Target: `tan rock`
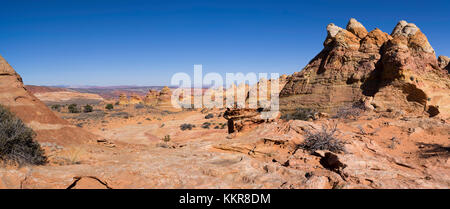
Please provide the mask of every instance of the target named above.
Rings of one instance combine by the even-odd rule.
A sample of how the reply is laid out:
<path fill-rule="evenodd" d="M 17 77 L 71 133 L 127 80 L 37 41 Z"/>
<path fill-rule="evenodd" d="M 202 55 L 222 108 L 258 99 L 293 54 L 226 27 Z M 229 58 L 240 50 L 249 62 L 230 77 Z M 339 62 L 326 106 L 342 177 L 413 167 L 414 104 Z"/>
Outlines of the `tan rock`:
<path fill-rule="evenodd" d="M 77 127 L 71 125 L 66 121 L 57 116 L 43 103 L 25 89 L 21 78 L 7 62 L 4 58 L 0 56 L 0 103 L 8 108 L 37 133 L 36 139 L 41 142 L 52 142 L 60 144 L 83 143 L 96 138 L 97 136 Z"/>
<path fill-rule="evenodd" d="M 439 56 L 438 59 L 439 66 L 443 69 L 446 69 L 450 74 L 450 58 L 445 56 Z"/>
<path fill-rule="evenodd" d="M 347 25 L 346 30 L 354 34 L 361 39 L 365 37 L 368 33 L 365 27 L 355 19 L 353 18 L 351 18 Z"/>
<path fill-rule="evenodd" d="M 140 96 L 134 94 L 130 96 L 129 104 L 139 104 L 143 103 L 143 102 Z"/>
<path fill-rule="evenodd" d="M 172 108 L 171 99 L 172 93 L 169 87 L 165 86 L 164 86 L 159 93 L 157 104 L 158 107 L 165 108 Z"/>
<path fill-rule="evenodd" d="M 151 106 L 155 106 L 157 104 L 158 98 L 158 92 L 156 90 L 150 89 L 148 93 L 146 95 L 143 102 L 144 102 L 145 105 Z"/>
<path fill-rule="evenodd" d="M 431 116 L 440 115 L 446 117 L 450 114 L 450 81 L 449 74 L 439 66 L 433 49 L 425 36 L 416 25 L 401 20 L 390 36 L 377 28 L 362 38 L 363 30 L 356 20 L 350 20 L 348 29 L 354 31 L 356 27 L 362 30 L 354 33 L 358 36 L 333 24 L 327 26 L 328 35 L 325 44 L 325 48 L 300 72 L 295 73 L 287 79 L 287 83 L 280 94 L 280 107 L 283 112 L 290 112 L 298 108 L 312 108 L 322 112 L 334 113 L 338 108 L 349 105 L 362 100 L 367 97 L 373 97 L 373 101 L 367 102 L 366 106 L 370 109 L 375 108 L 381 111 L 391 108 L 402 110 L 408 114 L 427 114 Z"/>
<path fill-rule="evenodd" d="M 129 101 L 127 95 L 125 93 L 121 93 L 119 96 L 119 102 L 118 100 L 119 105 L 128 105 L 129 103 Z"/>

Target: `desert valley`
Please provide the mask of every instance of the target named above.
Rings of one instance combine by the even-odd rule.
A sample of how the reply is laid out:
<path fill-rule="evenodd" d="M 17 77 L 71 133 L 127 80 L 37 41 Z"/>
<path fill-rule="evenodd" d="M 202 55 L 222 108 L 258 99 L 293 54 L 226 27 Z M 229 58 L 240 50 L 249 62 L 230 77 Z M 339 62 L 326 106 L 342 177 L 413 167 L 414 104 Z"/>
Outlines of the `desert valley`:
<path fill-rule="evenodd" d="M 322 50 L 301 70 L 291 75 L 283 75 L 278 78 L 280 111 L 274 119 L 261 118 L 270 102 L 270 92 L 261 92 L 257 87 L 263 83 L 271 83 L 275 80 L 260 80 L 256 85 L 237 84 L 220 91 L 224 96 L 232 92 L 236 95 L 238 89 L 245 89 L 245 99 L 253 92 L 259 96 L 268 95 L 265 101 L 259 101 L 257 108 L 243 107 L 203 108 L 175 108 L 171 103 L 171 97 L 176 87 L 149 86 L 83 87 L 76 88 L 24 85 L 21 77 L 6 60 L 0 57 L 0 96 L 2 127 L 11 131 L 15 126 L 6 124 L 9 110 L 36 134 L 33 138 L 43 152 L 33 152 L 33 157 L 10 157 L 22 150 L 16 147 L 13 152 L 2 148 L 0 159 L 6 162 L 0 168 L 0 188 L 20 189 L 67 188 L 102 188 L 109 189 L 132 188 L 234 188 L 315 189 L 450 188 L 450 58 L 436 55 L 425 34 L 413 23 L 400 21 L 390 34 L 377 28 L 369 31 L 359 22 L 352 18 L 344 29 L 332 23 L 326 26 L 327 34 Z M 4 133 L 0 146 L 14 142 L 15 132 Z M 194 95 L 181 95 L 189 102 Z M 35 155 L 43 155 L 38 161 Z M 1 51 L 6 58 L 8 52 Z"/>

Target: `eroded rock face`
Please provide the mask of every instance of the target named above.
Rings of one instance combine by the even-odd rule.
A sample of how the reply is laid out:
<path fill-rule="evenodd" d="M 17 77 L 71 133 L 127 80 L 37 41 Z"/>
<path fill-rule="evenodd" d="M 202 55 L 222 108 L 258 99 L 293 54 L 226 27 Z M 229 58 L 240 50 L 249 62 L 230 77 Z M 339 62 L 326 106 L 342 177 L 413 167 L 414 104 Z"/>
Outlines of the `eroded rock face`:
<path fill-rule="evenodd" d="M 119 102 L 118 100 L 119 105 L 125 105 L 129 104 L 129 101 L 127 95 L 123 93 L 122 92 L 119 96 Z"/>
<path fill-rule="evenodd" d="M 280 94 L 280 107 L 282 111 L 287 112 L 293 111 L 297 108 L 312 108 L 322 112 L 334 113 L 337 109 L 371 97 L 372 105 L 378 110 L 383 111 L 389 108 L 397 108 L 413 114 L 424 114 L 435 115 L 426 112 L 432 108 L 434 113 L 436 108 L 443 115 L 448 115 L 450 111 L 449 107 L 450 83 L 449 74 L 440 68 L 433 50 L 426 37 L 416 25 L 401 20 L 390 35 L 378 29 L 367 32 L 362 24 L 351 18 L 346 29 L 343 29 L 331 23 L 327 27 L 328 34 L 324 44 L 324 48 L 302 71 L 295 73 L 287 78 L 287 82 Z"/>
<path fill-rule="evenodd" d="M 164 86 L 159 93 L 157 105 L 158 107 L 167 108 L 171 108 L 172 106 L 171 99 L 172 93 L 169 87 L 165 86 Z"/>
<path fill-rule="evenodd" d="M 4 58 L 0 56 L 0 103 L 8 108 L 37 133 L 36 139 L 40 142 L 54 142 L 59 144 L 78 143 L 82 143 L 98 137 L 84 130 L 69 124 L 68 122 L 58 117 L 43 103 L 25 89 L 21 78 L 7 62 Z"/>
<path fill-rule="evenodd" d="M 439 56 L 438 59 L 439 66 L 443 69 L 446 69 L 450 74 L 450 58 L 445 56 Z"/>
<path fill-rule="evenodd" d="M 273 112 L 267 111 L 270 109 L 257 108 L 259 109 L 243 108 L 227 108 L 223 115 L 224 118 L 227 119 L 228 132 L 229 134 L 237 132 L 242 132 L 248 130 L 250 130 L 259 124 L 267 122 L 272 122 L 279 118 L 280 116 L 279 112 Z"/>
<path fill-rule="evenodd" d="M 382 66 L 381 75 L 378 92 L 374 95 L 373 103 L 379 110 L 396 109 L 406 111 L 406 113 L 419 114 L 426 112 L 432 117 L 440 113 L 445 117 L 450 114 L 450 78 L 448 73 L 439 67 L 434 51 L 425 36 L 416 25 L 404 21 L 400 21 L 392 32 L 392 39 L 385 43 L 381 52 L 383 56 L 381 62 Z"/>
<path fill-rule="evenodd" d="M 150 89 L 146 96 L 145 96 L 144 100 L 144 104 L 147 105 L 152 106 L 156 105 L 157 101 L 158 93 L 156 90 Z"/>
<path fill-rule="evenodd" d="M 141 104 L 142 102 L 141 96 L 140 98 L 138 95 L 131 95 L 130 97 L 129 104 Z"/>

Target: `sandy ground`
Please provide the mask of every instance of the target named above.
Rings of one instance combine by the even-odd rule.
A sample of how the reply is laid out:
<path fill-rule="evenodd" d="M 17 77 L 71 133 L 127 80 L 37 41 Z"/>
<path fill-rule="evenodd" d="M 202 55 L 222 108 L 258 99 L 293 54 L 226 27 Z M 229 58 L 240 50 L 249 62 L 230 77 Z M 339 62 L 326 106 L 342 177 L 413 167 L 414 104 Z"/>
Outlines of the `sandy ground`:
<path fill-rule="evenodd" d="M 61 145 L 54 143 L 41 143 L 49 156 L 50 162 L 47 166 L 28 166 L 20 168 L 0 168 L 0 188 L 195 188 L 446 188 L 450 188 L 450 163 L 449 158 L 450 126 L 448 121 L 438 119 L 383 116 L 379 114 L 367 114 L 355 120 L 347 119 L 322 119 L 311 122 L 297 120 L 276 122 L 259 125 L 252 129 L 232 137 L 227 137 L 226 121 L 221 115 L 224 110 L 191 111 L 173 112 L 131 106 L 111 111 L 98 111 L 76 114 L 56 112 L 62 117 L 74 124 L 100 136 L 98 141 L 93 141 L 85 144 Z M 335 169 L 325 163 L 328 159 L 325 155 L 327 151 L 312 153 L 303 149 L 296 150 L 295 145 L 303 141 L 305 136 L 304 129 L 320 131 L 322 124 L 338 124 L 338 137 L 345 142 L 346 153 L 333 153 L 344 166 Z M 192 130 L 181 130 L 180 126 L 186 123 L 196 125 Z M 212 123 L 208 129 L 201 126 L 206 122 Z M 207 114 L 213 114 L 213 118 L 205 119 Z"/>

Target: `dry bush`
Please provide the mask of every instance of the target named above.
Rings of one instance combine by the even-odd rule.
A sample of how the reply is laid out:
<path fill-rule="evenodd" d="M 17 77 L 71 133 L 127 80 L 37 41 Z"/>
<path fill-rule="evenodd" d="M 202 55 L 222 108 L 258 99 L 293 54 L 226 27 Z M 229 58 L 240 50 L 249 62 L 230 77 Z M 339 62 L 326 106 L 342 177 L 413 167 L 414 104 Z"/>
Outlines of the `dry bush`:
<path fill-rule="evenodd" d="M 339 109 L 338 110 L 335 116 L 335 118 L 351 119 L 355 119 L 359 117 L 366 109 L 363 103 L 361 102 L 357 102 L 353 104 L 349 107 L 343 107 Z"/>
<path fill-rule="evenodd" d="M 328 150 L 332 152 L 345 152 L 344 143 L 339 139 L 338 139 L 336 135 L 338 130 L 336 124 L 329 126 L 323 124 L 322 129 L 314 132 L 305 129 L 305 141 L 297 145 L 297 149 L 299 148 L 313 152 L 317 150 Z"/>
<path fill-rule="evenodd" d="M 35 134 L 33 130 L 25 125 L 24 123 L 7 109 L 4 106 L 0 105 L 0 159 L 3 163 L 7 163 L 18 164 L 19 166 L 28 164 L 39 165 L 45 164 L 47 162 L 47 158 L 44 154 L 44 152 L 39 144 L 33 140 Z"/>
<path fill-rule="evenodd" d="M 305 120 L 313 119 L 315 114 L 317 114 L 317 111 L 313 109 L 309 108 L 297 108 L 294 112 L 290 113 L 286 113 L 281 116 L 281 119 L 289 121 L 290 120 Z"/>

